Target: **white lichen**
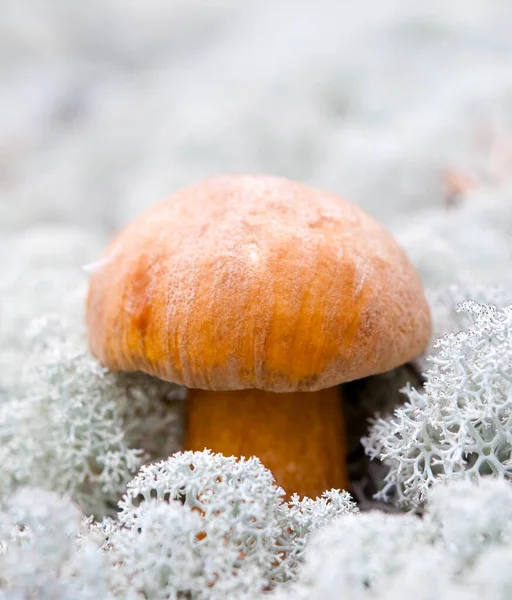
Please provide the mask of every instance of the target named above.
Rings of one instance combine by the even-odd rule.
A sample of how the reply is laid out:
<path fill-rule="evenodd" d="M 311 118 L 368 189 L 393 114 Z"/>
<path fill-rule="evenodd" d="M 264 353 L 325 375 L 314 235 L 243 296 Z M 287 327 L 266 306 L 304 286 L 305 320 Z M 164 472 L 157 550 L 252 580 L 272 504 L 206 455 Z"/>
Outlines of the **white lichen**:
<path fill-rule="evenodd" d="M 157 450 L 166 454 L 177 446 L 176 423 L 178 408 L 171 398 L 177 393 L 177 387 L 140 375 L 117 375 L 107 372 L 88 352 L 86 343 L 82 336 L 60 317 L 52 316 L 35 320 L 30 329 L 27 354 L 18 395 L 9 394 L 0 405 L 0 460 L 3 466 L 0 475 L 0 484 L 4 491 L 27 485 L 70 495 L 87 512 L 101 516 L 111 512 L 125 487 L 144 459 Z"/>
<path fill-rule="evenodd" d="M 428 493 L 429 502 L 423 519 L 411 514 L 386 514 L 378 511 L 340 517 L 312 536 L 304 558 L 305 562 L 296 581 L 275 591 L 271 596 L 272 600 L 336 600 L 347 598 L 354 600 L 405 600 L 412 597 L 424 600 L 476 600 L 483 597 L 495 600 L 507 598 L 512 586 L 512 577 L 506 561 L 510 559 L 512 550 L 512 486 L 507 482 L 485 477 L 478 484 L 461 481 L 439 486 Z"/>
<path fill-rule="evenodd" d="M 81 535 L 83 516 L 77 507 L 68 498 L 36 488 L 22 488 L 3 502 L 0 511 L 0 590 L 0 599 L 35 598 L 42 600 L 81 600 L 112 599 L 109 564 L 95 537 Z"/>
<path fill-rule="evenodd" d="M 194 598 L 230 598 L 263 590 L 294 577 L 310 533 L 341 515 L 358 512 L 348 493 L 332 491 L 317 500 L 293 498 L 289 504 L 283 501 L 284 490 L 276 486 L 272 475 L 257 458 L 239 459 L 205 451 L 178 453 L 166 460 L 143 467 L 135 479 L 128 484 L 127 492 L 120 503 L 119 530 L 110 537 L 111 551 L 115 563 L 119 565 L 120 584 L 117 593 L 122 596 L 127 586 L 150 598 L 173 598 L 183 596 Z"/>
<path fill-rule="evenodd" d="M 396 409 L 393 417 L 375 421 L 368 437 L 363 439 L 363 444 L 369 457 L 381 459 L 389 468 L 384 487 L 377 495 L 384 500 L 395 494 L 399 504 L 418 508 L 424 503 L 428 490 L 439 481 L 450 479 L 466 479 L 475 481 L 488 474 L 509 479 L 512 475 L 512 440 L 510 432 L 512 427 L 512 306 L 503 309 L 469 301 L 459 305 L 459 311 L 465 311 L 471 324 L 466 330 L 449 334 L 439 339 L 436 345 L 438 352 L 430 358 L 433 367 L 427 372 L 423 391 L 407 387 L 408 402 Z"/>

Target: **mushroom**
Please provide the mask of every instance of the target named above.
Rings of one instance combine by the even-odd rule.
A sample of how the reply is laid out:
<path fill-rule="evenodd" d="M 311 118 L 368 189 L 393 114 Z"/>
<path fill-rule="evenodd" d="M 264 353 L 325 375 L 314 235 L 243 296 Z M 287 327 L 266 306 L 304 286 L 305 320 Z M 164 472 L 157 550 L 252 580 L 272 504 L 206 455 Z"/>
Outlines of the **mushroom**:
<path fill-rule="evenodd" d="M 86 309 L 91 352 L 110 370 L 138 370 L 188 387 L 185 440 L 188 450 L 210 449 L 227 455 L 259 457 L 286 492 L 314 497 L 329 488 L 347 488 L 346 445 L 339 384 L 387 371 L 416 358 L 427 347 L 431 326 L 429 309 L 417 273 L 390 234 L 364 211 L 335 195 L 281 178 L 255 175 L 224 175 L 183 189 L 136 218 L 116 237 L 92 275 Z"/>

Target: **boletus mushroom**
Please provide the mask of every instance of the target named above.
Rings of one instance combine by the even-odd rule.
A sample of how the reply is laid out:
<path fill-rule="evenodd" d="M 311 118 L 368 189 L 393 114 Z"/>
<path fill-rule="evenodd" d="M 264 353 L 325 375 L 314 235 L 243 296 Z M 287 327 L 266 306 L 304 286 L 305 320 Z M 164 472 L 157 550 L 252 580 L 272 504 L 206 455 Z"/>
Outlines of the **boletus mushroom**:
<path fill-rule="evenodd" d="M 188 387 L 185 444 L 189 450 L 209 449 L 229 455 L 258 456 L 289 495 L 295 492 L 313 497 L 327 489 L 347 487 L 344 425 L 338 384 L 383 372 L 416 358 L 427 346 L 431 327 L 430 314 L 418 276 L 400 247 L 386 230 L 362 210 L 338 196 L 278 177 L 226 174 L 183 189 L 139 216 L 113 241 L 91 278 L 86 311 L 91 352 L 110 370 L 138 370 Z"/>

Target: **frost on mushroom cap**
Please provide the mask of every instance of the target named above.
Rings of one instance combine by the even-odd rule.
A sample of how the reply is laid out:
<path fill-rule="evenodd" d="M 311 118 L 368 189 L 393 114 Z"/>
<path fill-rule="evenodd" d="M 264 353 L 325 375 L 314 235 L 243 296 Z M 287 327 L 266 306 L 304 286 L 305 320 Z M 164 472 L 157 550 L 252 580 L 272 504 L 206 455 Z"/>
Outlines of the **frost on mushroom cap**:
<path fill-rule="evenodd" d="M 90 346 L 94 355 L 111 370 L 139 370 L 192 388 L 220 390 L 255 388 L 278 392 L 320 389 L 388 370 L 418 356 L 425 349 L 430 333 L 430 315 L 419 278 L 405 255 L 389 233 L 363 211 L 338 196 L 280 178 L 251 175 L 225 175 L 183 189 L 138 217 L 112 242 L 101 265 L 91 276 L 87 312 Z"/>

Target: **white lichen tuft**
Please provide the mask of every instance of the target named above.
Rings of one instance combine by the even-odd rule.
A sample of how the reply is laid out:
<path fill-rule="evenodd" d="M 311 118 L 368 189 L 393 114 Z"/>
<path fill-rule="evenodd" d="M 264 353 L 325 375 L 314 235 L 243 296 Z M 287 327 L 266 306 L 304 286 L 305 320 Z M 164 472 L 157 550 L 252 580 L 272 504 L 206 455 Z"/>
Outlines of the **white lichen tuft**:
<path fill-rule="evenodd" d="M 336 520 L 312 536 L 304 557 L 304 564 L 296 581 L 277 590 L 269 597 L 273 600 L 336 600 L 347 598 L 354 600 L 405 600 L 412 597 L 422 600 L 476 600 L 483 597 L 495 599 L 508 598 L 512 585 L 512 576 L 506 562 L 512 555 L 512 486 L 506 481 L 483 477 L 478 484 L 462 481 L 439 486 L 428 493 L 429 501 L 423 520 L 414 514 L 387 514 L 375 511 L 356 515 L 347 515 Z"/>
<path fill-rule="evenodd" d="M 311 542 L 311 546 L 306 553 L 306 563 L 301 571 L 299 584 L 296 588 L 298 598 L 305 600 L 311 597 L 330 599 L 349 597 L 353 594 L 361 593 L 368 589 L 385 589 L 387 582 L 403 570 L 410 557 L 410 553 L 420 535 L 421 527 L 420 520 L 413 516 L 393 515 L 377 512 L 370 512 L 357 515 L 348 515 L 318 533 Z"/>
<path fill-rule="evenodd" d="M 42 600 L 81 600 L 112 599 L 109 564 L 101 548 L 97 537 L 81 535 L 83 516 L 77 507 L 67 498 L 35 488 L 22 488 L 6 500 L 0 510 L 0 599 L 35 598 Z"/>
<path fill-rule="evenodd" d="M 508 564 L 512 556 L 512 484 L 486 476 L 476 482 L 462 481 L 442 483 L 430 490 L 423 519 L 413 514 L 388 514 L 376 511 L 358 514 L 346 493 L 330 492 L 322 500 L 298 499 L 285 503 L 269 472 L 256 459 L 238 460 L 208 453 L 186 452 L 146 467 L 133 481 L 120 507 L 119 519 L 108 518 L 101 522 L 85 519 L 77 506 L 64 496 L 34 488 L 22 488 L 0 502 L 0 599 L 29 598 L 75 600 L 176 600 L 186 598 L 193 600 L 339 600 L 404 600 L 413 596 L 423 600 L 468 600 L 509 598 L 512 578 Z M 294 558 L 285 577 L 281 566 L 288 561 L 288 554 Z"/>
<path fill-rule="evenodd" d="M 454 572 L 462 572 L 466 569 L 471 569 L 478 557 L 488 549 L 499 546 L 512 544 L 512 486 L 509 482 L 488 477 L 484 477 L 475 484 L 469 481 L 459 481 L 435 487 L 429 494 L 428 510 L 423 519 L 423 526 L 429 539 L 440 541 L 449 552 Z"/>
<path fill-rule="evenodd" d="M 462 303 L 470 301 L 493 306 L 504 308 L 512 303 L 512 291 L 500 285 L 483 285 L 475 283 L 471 285 L 452 285 L 435 289 L 427 289 L 426 293 L 431 309 L 433 325 L 432 343 L 424 356 L 418 358 L 417 362 L 424 371 L 428 368 L 428 356 L 435 353 L 437 340 L 441 337 L 452 332 L 466 329 L 473 323 L 469 314 L 459 308 Z"/>
<path fill-rule="evenodd" d="M 422 391 L 411 388 L 405 390 L 409 400 L 403 406 L 396 409 L 393 417 L 375 420 L 368 437 L 363 439 L 365 449 L 370 458 L 380 458 L 389 469 L 384 486 L 377 496 L 384 500 L 395 494 L 400 505 L 418 508 L 424 503 L 429 489 L 438 481 L 454 479 L 479 480 L 484 474 L 510 479 L 512 475 L 512 439 L 510 433 L 512 426 L 512 306 L 501 308 L 469 301 L 460 304 L 459 309 L 467 314 L 470 324 L 466 330 L 449 334 L 439 339 L 436 344 L 438 352 L 429 359 L 432 364 Z"/>
<path fill-rule="evenodd" d="M 36 487 L 70 495 L 86 512 L 102 516 L 112 511 L 125 487 L 144 459 L 156 448 L 166 453 L 175 449 L 178 441 L 175 429 L 178 408 L 169 398 L 177 392 L 175 387 L 144 376 L 134 375 L 116 375 L 106 372 L 88 352 L 85 340 L 60 317 L 45 317 L 33 322 L 29 335 L 27 356 L 18 393 L 8 395 L 0 405 L 0 484 L 4 492 L 21 485 Z"/>
<path fill-rule="evenodd" d="M 167 460 L 143 467 L 135 479 L 129 483 L 127 492 L 120 503 L 119 529 L 109 540 L 113 562 L 118 565 L 118 596 L 123 597 L 125 589 L 135 589 L 145 597 L 158 599 L 183 597 L 200 598 L 231 598 L 260 591 L 294 577 L 310 533 L 341 515 L 358 512 L 348 493 L 333 491 L 316 500 L 293 498 L 289 504 L 283 501 L 283 490 L 276 486 L 272 474 L 255 458 L 239 460 L 206 451 L 177 453 Z"/>

